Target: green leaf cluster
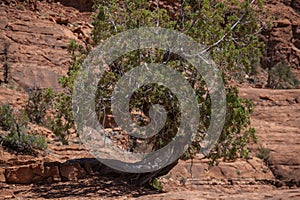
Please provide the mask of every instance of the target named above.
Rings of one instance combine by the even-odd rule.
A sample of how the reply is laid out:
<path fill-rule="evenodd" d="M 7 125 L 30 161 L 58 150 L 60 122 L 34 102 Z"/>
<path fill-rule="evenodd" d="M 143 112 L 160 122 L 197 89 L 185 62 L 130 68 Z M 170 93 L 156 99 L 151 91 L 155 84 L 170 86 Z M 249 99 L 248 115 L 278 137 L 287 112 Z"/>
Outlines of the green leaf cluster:
<path fill-rule="evenodd" d="M 55 94 L 53 90 L 49 88 L 46 89 L 38 90 L 33 91 L 29 93 L 29 99 L 27 100 L 27 104 L 25 107 L 25 111 L 27 114 L 31 122 L 38 124 L 46 124 L 48 119 L 46 117 L 47 111 L 52 107 L 55 96 Z"/>
<path fill-rule="evenodd" d="M 285 62 L 282 61 L 274 65 L 268 72 L 268 85 L 270 88 L 277 89 L 290 89 L 295 88 L 299 85 L 299 81 L 295 75 L 293 73 L 290 66 Z"/>
<path fill-rule="evenodd" d="M 4 147 L 17 152 L 18 153 L 33 154 L 35 153 L 34 149 L 43 150 L 47 148 L 46 136 L 35 135 L 26 133 L 27 125 L 29 118 L 24 110 L 13 110 L 10 105 L 5 104 L 0 107 L 0 126 L 3 130 L 8 132 L 8 134 L 0 137 L 0 142 Z"/>

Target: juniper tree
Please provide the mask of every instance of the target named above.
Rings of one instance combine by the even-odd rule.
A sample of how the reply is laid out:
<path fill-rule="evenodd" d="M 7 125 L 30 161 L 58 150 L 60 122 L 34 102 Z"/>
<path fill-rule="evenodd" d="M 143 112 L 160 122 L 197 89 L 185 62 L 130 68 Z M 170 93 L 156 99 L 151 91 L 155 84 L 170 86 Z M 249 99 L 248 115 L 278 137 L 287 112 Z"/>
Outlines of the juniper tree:
<path fill-rule="evenodd" d="M 116 34 L 130 29 L 144 27 L 161 27 L 179 31 L 191 37 L 200 44 L 207 45 L 205 51 L 209 53 L 221 71 L 226 86 L 227 98 L 227 110 L 226 121 L 218 143 L 208 156 L 215 162 L 218 158 L 231 159 L 250 156 L 246 145 L 252 140 L 256 140 L 255 131 L 250 125 L 250 114 L 253 110 L 253 105 L 249 100 L 238 98 L 238 89 L 226 83 L 232 78 L 244 77 L 245 74 L 251 74 L 252 70 L 259 64 L 263 44 L 259 42 L 258 35 L 262 27 L 260 23 L 259 12 L 262 8 L 262 2 L 253 0 L 239 1 L 235 0 L 223 1 L 204 0 L 200 1 L 184 0 L 180 1 L 169 1 L 178 3 L 173 8 L 169 6 L 164 7 L 157 1 L 140 0 L 136 1 L 117 0 L 107 1 L 98 1 L 94 0 L 94 8 L 92 37 L 95 46 L 99 44 L 104 40 Z M 100 81 L 97 98 L 98 102 L 101 101 L 97 108 L 99 120 L 103 120 L 103 106 L 106 114 L 111 112 L 109 98 L 112 94 L 114 86 L 122 74 L 144 62 L 164 63 L 182 73 L 194 88 L 197 95 L 198 103 L 202 105 L 201 118 L 198 131 L 195 135 L 193 143 L 184 157 L 189 158 L 195 155 L 201 147 L 201 142 L 209 124 L 210 106 L 210 100 L 203 77 L 196 72 L 195 68 L 177 55 L 158 49 L 141 49 L 124 55 L 110 65 L 109 69 Z M 134 94 L 130 103 L 130 111 L 140 111 L 148 116 L 150 104 L 159 103 L 165 107 L 169 114 L 165 126 L 158 135 L 144 141 L 151 145 L 153 150 L 159 149 L 168 143 L 176 133 L 176 127 L 179 123 L 180 113 L 177 100 L 167 88 L 153 84 L 141 87 Z M 61 134 L 65 139 L 68 134 L 68 130 L 74 127 L 71 102 L 72 91 L 77 74 L 88 51 L 84 51 L 72 42 L 69 46 L 69 50 L 73 55 L 73 63 L 67 75 L 59 80 L 67 92 L 60 96 L 58 103 L 58 114 L 53 124 L 53 128 L 57 134 Z M 136 138 L 129 137 L 129 145 L 133 144 Z M 137 121 L 141 125 L 145 125 L 145 121 Z"/>

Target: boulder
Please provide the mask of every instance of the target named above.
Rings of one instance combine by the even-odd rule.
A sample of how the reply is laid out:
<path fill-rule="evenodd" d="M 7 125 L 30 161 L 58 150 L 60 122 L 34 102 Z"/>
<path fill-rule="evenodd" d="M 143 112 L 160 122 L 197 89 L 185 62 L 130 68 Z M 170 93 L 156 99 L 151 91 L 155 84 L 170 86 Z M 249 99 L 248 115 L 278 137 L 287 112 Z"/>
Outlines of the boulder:
<path fill-rule="evenodd" d="M 75 162 L 77 163 L 65 163 L 60 166 L 60 170 L 61 178 L 64 180 L 76 180 L 82 178 L 87 174 L 85 170 L 81 167 L 79 163 Z"/>
<path fill-rule="evenodd" d="M 6 182 L 5 173 L 5 169 L 4 168 L 0 168 L 0 184 L 2 182 Z"/>
<path fill-rule="evenodd" d="M 53 162 L 55 163 L 45 163 L 44 178 L 46 180 L 51 183 L 52 182 L 57 182 L 61 181 L 60 173 L 59 168 L 59 163 L 57 162 Z"/>
<path fill-rule="evenodd" d="M 34 174 L 32 169 L 30 165 L 26 165 L 28 166 L 15 167 L 7 168 L 5 171 L 6 182 L 9 183 L 13 183 L 28 184 L 32 182 Z"/>

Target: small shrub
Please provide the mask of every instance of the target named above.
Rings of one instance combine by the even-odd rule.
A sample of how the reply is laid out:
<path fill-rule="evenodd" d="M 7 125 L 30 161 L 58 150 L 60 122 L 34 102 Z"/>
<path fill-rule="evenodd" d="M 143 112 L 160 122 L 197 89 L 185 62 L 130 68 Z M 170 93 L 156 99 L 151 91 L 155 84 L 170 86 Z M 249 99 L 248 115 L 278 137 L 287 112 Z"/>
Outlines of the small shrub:
<path fill-rule="evenodd" d="M 180 179 L 180 183 L 181 185 L 185 185 L 187 180 L 186 179 L 185 177 L 181 177 Z"/>
<path fill-rule="evenodd" d="M 72 128 L 74 131 L 74 122 L 71 102 L 72 104 L 72 97 L 68 95 L 61 93 L 62 94 L 58 94 L 57 99 L 55 103 L 55 115 L 53 119 L 51 119 L 51 129 L 54 134 L 59 137 L 63 144 L 68 144 L 67 138 L 72 132 L 71 133 Z"/>
<path fill-rule="evenodd" d="M 261 159 L 265 162 L 267 162 L 270 156 L 270 152 L 271 150 L 262 146 L 261 145 L 259 149 L 258 150 L 258 154 L 257 152 L 256 157 L 260 158 Z"/>
<path fill-rule="evenodd" d="M 72 54 L 73 55 L 75 55 L 75 52 L 78 50 L 79 46 L 77 42 L 75 42 L 77 41 L 73 39 L 68 43 L 67 48 L 68 52 Z"/>
<path fill-rule="evenodd" d="M 53 90 L 48 88 L 49 89 L 37 90 L 36 90 L 31 93 L 30 92 L 29 98 L 26 105 L 25 110 L 31 122 L 38 124 L 45 124 L 46 122 L 45 115 L 46 117 L 46 111 L 50 109 L 52 106 L 55 95 Z"/>
<path fill-rule="evenodd" d="M 8 104 L 6 104 L 0 107 L 0 125 L 2 128 L 2 130 L 6 131 L 10 130 L 13 126 L 14 124 L 14 120 L 12 112 L 12 110 Z"/>
<path fill-rule="evenodd" d="M 47 148 L 46 137 L 44 136 L 30 134 L 24 133 L 19 133 L 16 131 L 11 131 L 9 134 L 4 137 L 3 138 L 3 145 L 11 148 L 15 150 L 20 149 L 22 149 L 22 147 L 26 147 L 29 149 L 33 148 L 41 150 L 43 150 Z"/>
<path fill-rule="evenodd" d="M 163 187 L 160 181 L 156 178 L 154 179 L 151 181 L 150 180 L 150 184 L 153 188 L 159 190 L 157 191 L 162 191 L 163 189 Z"/>
<path fill-rule="evenodd" d="M 268 79 L 268 85 L 270 88 L 277 89 L 290 89 L 294 88 L 298 86 L 299 82 L 297 78 L 293 73 L 291 70 L 291 67 L 285 62 L 279 62 L 273 67 L 269 70 Z"/>
<path fill-rule="evenodd" d="M 34 148 L 35 149 L 43 150 L 47 148 L 47 145 L 45 136 L 34 135 L 25 133 L 25 132 L 29 118 L 27 116 L 25 111 L 21 110 L 14 111 L 9 105 L 3 105 L 0 109 L 0 125 L 2 129 L 10 132 L 6 135 L 0 137 L 0 142 L 2 146 L 9 149 L 17 152 L 18 153 L 31 154 L 35 154 Z"/>
<path fill-rule="evenodd" d="M 16 152 L 19 153 L 27 154 L 32 155 L 36 155 L 35 149 L 41 150 L 45 150 L 47 147 L 46 138 L 45 136 L 35 135 L 23 133 L 19 133 L 15 130 L 12 130 L 9 134 L 4 137 L 0 138 L 3 147 L 7 148 Z"/>

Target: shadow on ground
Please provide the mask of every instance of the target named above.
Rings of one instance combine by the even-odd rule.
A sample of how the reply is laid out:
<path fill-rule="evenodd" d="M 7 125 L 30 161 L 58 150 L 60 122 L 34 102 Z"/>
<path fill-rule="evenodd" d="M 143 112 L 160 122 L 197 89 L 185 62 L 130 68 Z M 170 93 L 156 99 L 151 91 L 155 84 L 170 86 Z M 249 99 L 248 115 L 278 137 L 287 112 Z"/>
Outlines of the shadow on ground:
<path fill-rule="evenodd" d="M 74 197 L 78 198 L 82 197 L 85 198 L 90 196 L 92 197 L 99 196 L 99 198 L 115 198 L 123 196 L 139 197 L 144 195 L 155 194 L 160 193 L 160 192 L 149 187 L 142 187 L 135 186 L 123 181 L 119 178 L 99 177 L 91 177 L 91 178 L 74 181 L 56 183 L 48 184 L 35 184 L 29 189 L 19 190 L 14 193 L 17 196 L 21 195 L 24 198 L 35 199 L 42 198 L 46 199 L 61 198 L 67 197 L 70 198 Z"/>

